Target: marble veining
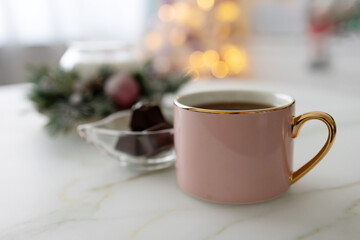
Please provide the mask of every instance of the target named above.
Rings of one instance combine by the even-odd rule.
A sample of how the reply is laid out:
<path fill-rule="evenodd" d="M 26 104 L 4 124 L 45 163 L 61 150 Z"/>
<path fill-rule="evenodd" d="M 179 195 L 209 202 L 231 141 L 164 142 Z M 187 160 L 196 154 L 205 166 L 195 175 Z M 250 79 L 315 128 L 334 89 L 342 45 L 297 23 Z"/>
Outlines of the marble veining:
<path fill-rule="evenodd" d="M 13 87 L 4 89 L 0 88 L 0 111 L 8 116 L 0 119 L 1 125 L 0 146 L 7 146 L 0 149 L 0 240 L 8 240 L 107 239 L 135 240 L 148 239 L 196 240 L 201 239 L 221 240 L 225 239 L 265 239 L 288 240 L 335 239 L 358 240 L 360 236 L 360 170 L 358 139 L 360 133 L 360 96 L 340 94 L 329 97 L 329 91 L 323 89 L 291 88 L 282 88 L 281 92 L 295 93 L 297 101 L 297 113 L 324 108 L 333 115 L 338 125 L 338 133 L 333 148 L 321 163 L 302 179 L 291 187 L 287 193 L 269 202 L 247 205 L 224 205 L 206 202 L 188 196 L 177 187 L 175 176 L 175 168 L 154 172 L 140 173 L 119 167 L 117 162 L 101 154 L 74 136 L 52 139 L 41 129 L 45 119 L 35 112 L 23 98 L 26 87 Z M 307 150 L 323 145 L 321 137 L 324 132 L 315 125 L 301 131 L 299 138 L 295 140 L 296 149 L 294 159 L 300 161 Z M 10 108 L 5 104 L 8 97 L 14 100 L 14 107 Z M 350 102 L 351 108 L 341 107 Z M 16 127 L 18 131 L 11 130 Z"/>

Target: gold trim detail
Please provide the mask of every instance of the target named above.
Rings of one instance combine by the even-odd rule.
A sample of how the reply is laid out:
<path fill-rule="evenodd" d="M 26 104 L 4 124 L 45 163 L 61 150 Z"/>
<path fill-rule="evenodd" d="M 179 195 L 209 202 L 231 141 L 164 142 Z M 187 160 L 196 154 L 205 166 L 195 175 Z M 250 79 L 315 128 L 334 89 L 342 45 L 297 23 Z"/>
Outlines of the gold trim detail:
<path fill-rule="evenodd" d="M 297 117 L 293 118 L 292 129 L 292 137 L 296 138 L 302 125 L 309 120 L 317 119 L 325 123 L 328 129 L 328 137 L 324 145 L 316 156 L 309 161 L 296 171 L 291 173 L 289 178 L 291 185 L 297 181 L 301 178 L 320 162 L 323 158 L 328 152 L 333 144 L 336 133 L 336 125 L 334 120 L 329 114 L 322 112 L 311 112 L 304 114 Z"/>
<path fill-rule="evenodd" d="M 191 111 L 196 112 L 206 113 L 217 114 L 247 114 L 262 113 L 271 112 L 288 108 L 295 104 L 295 100 L 291 97 L 292 98 L 292 102 L 288 104 L 276 107 L 267 108 L 263 109 L 251 110 L 220 110 L 206 109 L 193 107 L 189 106 L 179 103 L 178 99 L 183 96 L 179 96 L 174 100 L 174 104 L 180 108 Z"/>

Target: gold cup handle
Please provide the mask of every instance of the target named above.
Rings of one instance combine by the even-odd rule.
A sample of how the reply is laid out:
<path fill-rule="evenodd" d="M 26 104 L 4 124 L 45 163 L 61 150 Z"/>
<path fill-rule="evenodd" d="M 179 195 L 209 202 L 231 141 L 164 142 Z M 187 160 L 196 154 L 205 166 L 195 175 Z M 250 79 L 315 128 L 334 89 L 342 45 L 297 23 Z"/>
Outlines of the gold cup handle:
<path fill-rule="evenodd" d="M 328 129 L 328 137 L 324 145 L 314 158 L 313 158 L 296 171 L 291 173 L 289 179 L 290 177 L 290 183 L 293 184 L 301 178 L 320 162 L 321 159 L 327 154 L 331 147 L 333 143 L 336 133 L 336 125 L 334 120 L 329 114 L 322 112 L 314 111 L 316 112 L 311 112 L 303 114 L 297 117 L 293 118 L 292 129 L 292 137 L 295 138 L 298 134 L 301 127 L 306 121 L 315 119 L 320 120 L 325 123 Z"/>

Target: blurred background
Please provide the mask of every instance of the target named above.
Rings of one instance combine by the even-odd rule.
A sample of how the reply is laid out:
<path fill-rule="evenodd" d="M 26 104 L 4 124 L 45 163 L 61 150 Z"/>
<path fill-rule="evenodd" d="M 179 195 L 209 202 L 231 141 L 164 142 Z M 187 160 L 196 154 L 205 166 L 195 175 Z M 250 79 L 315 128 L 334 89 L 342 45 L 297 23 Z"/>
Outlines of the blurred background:
<path fill-rule="evenodd" d="M 150 59 L 154 62 L 156 71 L 166 72 L 180 69 L 192 74 L 194 79 L 222 78 L 259 79 L 273 81 L 306 81 L 323 78 L 347 91 L 354 91 L 352 86 L 360 76 L 360 41 L 359 37 L 360 25 L 360 1 L 356 0 L 201 0 L 135 0 L 129 1 L 107 0 L 0 0 L 0 85 L 27 82 L 29 66 L 44 64 L 55 67 L 71 68 L 85 65 L 85 72 L 94 68 L 89 62 L 117 63 Z M 121 52 L 121 56 L 114 54 Z"/>

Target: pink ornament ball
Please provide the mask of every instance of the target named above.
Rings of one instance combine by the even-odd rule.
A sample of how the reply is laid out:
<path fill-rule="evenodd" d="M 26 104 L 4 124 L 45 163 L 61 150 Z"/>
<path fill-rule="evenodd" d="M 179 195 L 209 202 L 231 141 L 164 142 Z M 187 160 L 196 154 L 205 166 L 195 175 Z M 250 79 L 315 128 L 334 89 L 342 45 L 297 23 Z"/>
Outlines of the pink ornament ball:
<path fill-rule="evenodd" d="M 105 87 L 105 91 L 106 93 L 118 107 L 123 109 L 130 108 L 136 101 L 139 95 L 139 88 L 138 84 L 134 78 L 131 75 L 122 73 L 118 73 L 113 75 L 107 80 Z"/>

